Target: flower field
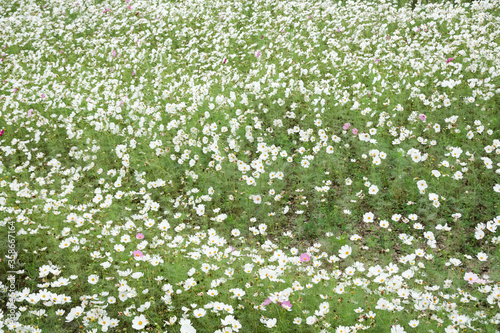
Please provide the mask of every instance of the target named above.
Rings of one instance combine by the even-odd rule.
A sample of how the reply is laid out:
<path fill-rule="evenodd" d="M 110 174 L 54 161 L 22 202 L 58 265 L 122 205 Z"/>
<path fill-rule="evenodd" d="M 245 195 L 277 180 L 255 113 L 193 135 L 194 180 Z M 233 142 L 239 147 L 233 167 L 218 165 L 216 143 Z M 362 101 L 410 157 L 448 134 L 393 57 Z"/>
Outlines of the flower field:
<path fill-rule="evenodd" d="M 500 1 L 445 1 L 412 5 L 395 1 L 304 1 L 260 0 L 250 1 L 32 0 L 0 1 L 0 332 L 333 332 L 500 332 Z"/>

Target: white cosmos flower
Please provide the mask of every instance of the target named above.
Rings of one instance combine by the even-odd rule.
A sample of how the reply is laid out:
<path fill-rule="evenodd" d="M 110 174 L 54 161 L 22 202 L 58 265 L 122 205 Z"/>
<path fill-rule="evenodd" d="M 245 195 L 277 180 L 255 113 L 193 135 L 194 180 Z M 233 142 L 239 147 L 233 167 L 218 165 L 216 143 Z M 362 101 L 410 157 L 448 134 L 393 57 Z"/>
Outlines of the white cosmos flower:
<path fill-rule="evenodd" d="M 88 277 L 88 282 L 91 284 L 95 284 L 99 281 L 99 277 L 95 274 L 93 274 Z"/>
<path fill-rule="evenodd" d="M 371 185 L 369 188 L 368 193 L 372 195 L 376 195 L 378 193 L 379 189 L 376 185 Z"/>
<path fill-rule="evenodd" d="M 366 223 L 373 223 L 375 218 L 374 219 L 374 214 L 372 212 L 368 212 L 363 215 L 363 221 Z"/>
<path fill-rule="evenodd" d="M 135 316 L 132 322 L 132 328 L 136 329 L 137 330 L 142 330 L 149 322 L 145 316 L 143 316 L 145 315 Z"/>
<path fill-rule="evenodd" d="M 135 272 L 131 274 L 131 277 L 135 279 L 138 279 L 142 277 L 143 275 L 144 277 L 144 273 L 142 272 Z"/>
<path fill-rule="evenodd" d="M 486 261 L 488 257 L 489 256 L 485 253 L 481 252 L 480 251 L 477 255 L 478 260 L 481 261 Z"/>
<path fill-rule="evenodd" d="M 271 318 L 273 319 L 268 319 L 265 324 L 268 328 L 272 328 L 276 326 L 277 320 L 276 318 Z"/>
<path fill-rule="evenodd" d="M 352 252 L 352 248 L 346 244 L 339 249 L 339 257 L 343 259 L 347 258 Z"/>
<path fill-rule="evenodd" d="M 398 325 L 393 325 L 395 326 L 391 326 L 391 331 L 389 332 L 394 333 L 406 333 L 406 332 L 402 326 Z"/>
<path fill-rule="evenodd" d="M 383 228 L 388 228 L 389 226 L 389 224 L 387 220 L 381 220 L 380 222 L 380 226 Z"/>
<path fill-rule="evenodd" d="M 206 313 L 206 310 L 202 309 L 204 308 L 200 308 L 193 311 L 193 313 L 194 317 L 199 318 L 204 317 Z"/>

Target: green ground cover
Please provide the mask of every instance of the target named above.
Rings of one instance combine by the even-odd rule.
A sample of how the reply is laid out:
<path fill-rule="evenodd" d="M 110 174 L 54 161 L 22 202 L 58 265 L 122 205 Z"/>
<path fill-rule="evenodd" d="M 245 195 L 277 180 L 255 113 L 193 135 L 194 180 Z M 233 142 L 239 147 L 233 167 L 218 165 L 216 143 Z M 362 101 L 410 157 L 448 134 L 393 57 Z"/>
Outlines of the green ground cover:
<path fill-rule="evenodd" d="M 500 2 L 313 1 L 46 1 L 0 2 L 0 332 L 298 332 L 500 332 L 500 79 Z"/>

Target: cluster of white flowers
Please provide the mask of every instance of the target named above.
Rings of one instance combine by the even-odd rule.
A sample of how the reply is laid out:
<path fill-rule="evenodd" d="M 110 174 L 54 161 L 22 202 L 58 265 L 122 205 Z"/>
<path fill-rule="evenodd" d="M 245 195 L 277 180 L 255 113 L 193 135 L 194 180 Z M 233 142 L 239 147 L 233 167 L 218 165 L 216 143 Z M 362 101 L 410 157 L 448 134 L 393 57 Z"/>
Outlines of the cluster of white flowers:
<path fill-rule="evenodd" d="M 376 314 L 407 318 L 390 327 L 391 333 L 431 323 L 450 333 L 500 324 L 500 286 L 487 276 L 458 270 L 492 271 L 499 266 L 498 252 L 500 148 L 496 99 L 500 70 L 495 19 L 500 10 L 498 0 L 397 8 L 392 3 L 270 2 L 231 1 L 217 4 L 207 1 L 153 3 L 143 0 L 109 1 L 92 4 L 63 0 L 44 4 L 25 2 L 1 5 L 0 80 L 0 196 L 1 228 L 15 229 L 17 249 L 9 251 L 4 260 L 10 264 L 29 254 L 34 261 L 23 278 L 28 287 L 12 291 L 15 278 L 10 272 L 0 283 L 0 289 L 15 305 L 16 317 L 0 309 L 0 331 L 41 332 L 39 323 L 54 315 L 91 333 L 131 327 L 137 331 L 164 329 L 191 333 L 202 327 L 218 333 L 280 328 L 282 318 L 276 311 L 293 312 L 293 324 L 324 332 L 353 332 L 381 326 Z M 371 298 L 371 305 L 336 308 L 348 295 Z M 356 312 L 356 322 L 340 325 L 332 310 Z M 66 273 L 78 262 L 92 262 L 77 275 Z M 446 270 L 444 283 L 431 268 Z M 440 251 L 447 246 L 464 253 Z M 251 316 L 253 328 L 245 326 Z"/>

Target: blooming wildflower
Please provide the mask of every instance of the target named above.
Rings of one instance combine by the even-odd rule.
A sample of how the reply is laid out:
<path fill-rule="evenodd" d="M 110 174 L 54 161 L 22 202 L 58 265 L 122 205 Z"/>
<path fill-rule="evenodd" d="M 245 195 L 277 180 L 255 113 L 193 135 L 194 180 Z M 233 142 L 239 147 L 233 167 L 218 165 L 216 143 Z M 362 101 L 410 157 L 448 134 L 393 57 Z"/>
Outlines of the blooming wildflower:
<path fill-rule="evenodd" d="M 301 254 L 300 258 L 300 262 L 306 262 L 310 261 L 311 258 L 310 258 L 309 254 L 305 253 Z"/>
<path fill-rule="evenodd" d="M 352 131 L 353 134 L 356 135 L 358 134 L 358 131 L 355 127 Z"/>
<path fill-rule="evenodd" d="M 352 248 L 346 244 L 339 249 L 339 257 L 343 259 L 347 258 L 352 252 Z"/>
<path fill-rule="evenodd" d="M 272 328 L 276 326 L 277 320 L 276 318 L 271 318 L 273 319 L 268 319 L 265 324 L 268 328 Z"/>
<path fill-rule="evenodd" d="M 121 242 L 123 243 L 127 243 L 131 241 L 130 236 L 128 235 L 123 235 L 121 238 Z"/>
<path fill-rule="evenodd" d="M 395 326 L 391 326 L 391 331 L 389 332 L 394 333 L 404 333 L 406 332 L 402 326 L 398 325 L 393 325 Z"/>
<path fill-rule="evenodd" d="M 419 118 L 423 121 L 425 122 L 426 121 L 426 117 L 425 114 L 419 114 Z"/>
<path fill-rule="evenodd" d="M 139 233 L 137 235 L 136 233 L 136 238 L 139 239 L 144 239 L 145 236 L 143 235 L 145 234 Z"/>
<path fill-rule="evenodd" d="M 486 261 L 488 257 L 489 256 L 485 253 L 481 252 L 480 251 L 477 255 L 478 260 L 481 261 Z"/>
<path fill-rule="evenodd" d="M 200 309 L 197 309 L 193 311 L 193 315 L 197 318 L 201 318 L 201 317 L 205 316 L 206 312 L 207 311 L 202 308 L 198 308 Z"/>
<path fill-rule="evenodd" d="M 97 275 L 93 274 L 88 277 L 88 282 L 91 284 L 95 284 L 99 281 L 99 277 Z"/>
<path fill-rule="evenodd" d="M 288 300 L 287 300 L 282 302 L 281 301 L 280 306 L 283 308 L 287 310 L 291 309 L 293 307 L 292 303 Z"/>
<path fill-rule="evenodd" d="M 343 129 L 346 130 L 352 125 L 350 123 L 346 123 L 343 125 Z"/>
<path fill-rule="evenodd" d="M 468 282 L 470 284 L 475 284 L 473 283 L 478 282 L 479 277 L 475 274 L 471 272 L 466 272 L 464 276 L 464 280 Z"/>
<path fill-rule="evenodd" d="M 136 329 L 137 330 L 142 330 L 149 322 L 145 316 L 143 316 L 145 315 L 135 316 L 132 322 L 132 328 Z"/>
<path fill-rule="evenodd" d="M 133 250 L 133 256 L 136 258 L 141 258 L 145 256 L 143 254 L 142 251 L 139 250 L 135 250 L 134 252 Z"/>
<path fill-rule="evenodd" d="M 372 212 L 368 212 L 363 215 L 363 221 L 366 223 L 373 223 L 374 221 L 374 214 Z"/>
<path fill-rule="evenodd" d="M 381 220 L 380 223 L 379 223 L 382 228 L 388 228 L 389 226 L 389 224 L 387 220 Z"/>
<path fill-rule="evenodd" d="M 375 185 L 371 185 L 368 191 L 368 193 L 372 195 L 376 195 L 377 194 L 379 190 L 377 186 Z"/>

